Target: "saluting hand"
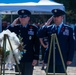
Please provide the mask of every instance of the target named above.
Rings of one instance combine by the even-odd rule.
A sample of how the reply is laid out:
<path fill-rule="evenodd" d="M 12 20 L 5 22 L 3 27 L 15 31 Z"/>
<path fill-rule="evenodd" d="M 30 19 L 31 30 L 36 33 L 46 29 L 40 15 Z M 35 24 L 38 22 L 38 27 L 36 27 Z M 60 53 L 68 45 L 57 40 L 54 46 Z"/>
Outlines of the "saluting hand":
<path fill-rule="evenodd" d="M 11 25 L 14 26 L 15 26 L 19 19 L 20 18 L 16 18 Z"/>
<path fill-rule="evenodd" d="M 32 65 L 33 66 L 35 66 L 37 64 L 37 60 L 33 60 Z"/>
<path fill-rule="evenodd" d="M 67 65 L 70 65 L 72 62 L 73 61 L 67 61 Z"/>
<path fill-rule="evenodd" d="M 43 45 L 44 48 L 48 48 L 48 43 L 47 45 Z"/>
<path fill-rule="evenodd" d="M 46 26 L 50 25 L 51 21 L 52 23 L 53 17 L 54 16 L 50 17 L 46 23 L 45 24 Z"/>

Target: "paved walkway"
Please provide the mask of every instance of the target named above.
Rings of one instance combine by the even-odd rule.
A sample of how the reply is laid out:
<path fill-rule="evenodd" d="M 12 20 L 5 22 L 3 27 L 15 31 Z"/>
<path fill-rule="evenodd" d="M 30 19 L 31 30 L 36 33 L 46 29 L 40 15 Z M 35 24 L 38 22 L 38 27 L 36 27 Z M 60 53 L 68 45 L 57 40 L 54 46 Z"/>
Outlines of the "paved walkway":
<path fill-rule="evenodd" d="M 43 70 L 41 70 L 41 66 L 36 66 L 34 70 L 34 74 L 32 75 L 46 75 L 45 71 Z M 67 70 L 67 75 L 76 75 L 76 67 L 68 67 Z M 60 75 L 61 75 L 61 74 L 60 73 Z"/>
<path fill-rule="evenodd" d="M 39 65 L 34 67 L 33 75 L 46 75 L 45 71 L 43 70 L 41 70 L 41 64 Z M 72 66 L 74 67 L 71 66 L 69 68 L 68 66 L 67 72 L 68 74 L 66 75 L 76 75 L 76 66 Z M 10 73 L 14 73 L 16 71 L 12 70 L 14 71 L 10 70 L 12 71 L 7 70 L 5 71 L 9 73 L 9 74 L 4 74 L 7 75 L 14 75 L 16 74 L 11 74 Z M 58 74 L 61 75 L 63 74 Z M 50 73 L 49 75 L 51 75 Z M 53 73 L 52 75 L 54 75 Z M 56 73 L 56 75 L 57 75 L 57 74 Z"/>
<path fill-rule="evenodd" d="M 46 75 L 45 71 L 43 70 L 41 70 L 41 66 L 35 66 L 34 69 L 33 75 Z M 67 73 L 69 73 L 66 75 L 76 75 L 76 67 L 68 67 Z M 15 72 L 11 70 L 11 71 L 6 70 L 8 71 L 5 72 L 9 72 L 9 74 L 4 74 L 7 75 L 16 75 L 14 74 L 10 74 L 10 73 L 14 73 Z M 63 74 L 58 74 L 61 75 Z M 50 73 L 50 75 L 51 75 L 51 74 Z"/>
<path fill-rule="evenodd" d="M 41 70 L 41 66 L 35 66 L 34 69 L 33 75 L 46 75 L 45 71 L 43 70 Z"/>

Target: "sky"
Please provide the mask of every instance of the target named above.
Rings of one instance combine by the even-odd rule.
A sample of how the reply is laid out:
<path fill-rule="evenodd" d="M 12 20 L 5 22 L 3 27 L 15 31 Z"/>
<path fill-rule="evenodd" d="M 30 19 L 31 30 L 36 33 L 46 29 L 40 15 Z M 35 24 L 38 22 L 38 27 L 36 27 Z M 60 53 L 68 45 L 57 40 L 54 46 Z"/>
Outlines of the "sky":
<path fill-rule="evenodd" d="M 0 0 L 0 3 L 18 3 L 29 2 L 39 2 L 41 0 Z M 51 1 L 52 1 L 53 0 L 51 0 Z"/>
<path fill-rule="evenodd" d="M 0 0 L 0 3 L 16 3 L 27 2 L 38 2 L 40 0 Z"/>
<path fill-rule="evenodd" d="M 39 2 L 41 0 L 0 0 L 0 3 L 18 3 L 29 2 Z M 54 0 L 49 0 L 52 1 Z"/>

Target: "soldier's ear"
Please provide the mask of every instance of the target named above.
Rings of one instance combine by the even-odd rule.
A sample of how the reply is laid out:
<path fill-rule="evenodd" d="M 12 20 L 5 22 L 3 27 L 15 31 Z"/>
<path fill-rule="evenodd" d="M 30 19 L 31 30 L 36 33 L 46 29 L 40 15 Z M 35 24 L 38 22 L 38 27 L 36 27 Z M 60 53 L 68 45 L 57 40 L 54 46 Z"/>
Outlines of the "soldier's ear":
<path fill-rule="evenodd" d="M 30 20 L 30 17 L 28 17 L 28 20 Z"/>
<path fill-rule="evenodd" d="M 65 16 L 66 15 L 62 15 L 64 19 Z"/>

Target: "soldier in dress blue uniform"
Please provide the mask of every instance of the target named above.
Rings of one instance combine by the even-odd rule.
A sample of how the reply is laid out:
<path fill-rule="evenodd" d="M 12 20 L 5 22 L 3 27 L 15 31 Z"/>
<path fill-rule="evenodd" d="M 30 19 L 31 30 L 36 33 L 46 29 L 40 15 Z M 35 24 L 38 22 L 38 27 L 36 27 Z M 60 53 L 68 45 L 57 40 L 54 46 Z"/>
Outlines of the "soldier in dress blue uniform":
<path fill-rule="evenodd" d="M 66 68 L 67 68 L 67 65 L 70 65 L 72 62 L 73 57 L 74 53 L 74 44 L 73 33 L 73 29 L 69 26 L 64 24 L 63 21 L 63 20 L 65 13 L 63 10 L 58 9 L 54 9 L 52 10 L 53 16 L 53 18 L 54 24 L 49 26 L 43 26 L 38 32 L 38 37 L 40 38 L 40 42 L 42 42 L 43 46 L 46 47 L 47 47 L 45 54 L 44 61 L 44 63 L 47 63 L 48 59 L 49 51 L 51 36 L 51 34 L 56 33 L 58 39 L 62 54 L 63 58 Z M 55 45 L 55 72 L 58 73 L 65 73 L 65 71 L 63 67 L 62 63 L 58 49 L 58 47 L 56 43 Z M 53 73 L 53 50 L 51 54 L 49 69 L 48 70 L 49 73 Z M 48 46 L 43 43 L 42 39 L 43 37 L 47 37 L 48 35 L 48 41 L 49 39 L 48 43 L 49 42 Z M 58 26 L 58 30 L 57 32 L 57 28 Z"/>
<path fill-rule="evenodd" d="M 29 25 L 30 16 L 31 16 L 31 12 L 27 10 L 23 9 L 22 9 L 18 11 L 19 18 L 18 18 L 13 22 L 11 26 L 8 27 L 8 29 L 12 31 L 13 32 L 14 32 L 19 36 L 22 38 L 23 45 L 25 50 L 27 51 L 25 52 L 23 52 L 23 56 L 20 61 L 20 66 L 19 64 L 20 68 L 22 75 L 33 75 L 33 68 L 37 63 L 38 58 L 39 60 L 39 44 L 40 44 L 39 40 L 37 36 L 37 32 L 38 28 L 34 25 L 30 25 L 32 24 Z M 16 23 L 19 19 L 20 22 L 21 23 L 16 25 Z"/>
<path fill-rule="evenodd" d="M 42 60 L 42 66 L 41 70 L 44 70 L 45 64 L 43 63 L 45 50 L 46 50 L 46 46 L 45 48 L 41 43 L 41 48 Z M 48 41 L 48 38 L 46 37 L 45 36 L 42 40 L 45 45 L 47 45 Z"/>

